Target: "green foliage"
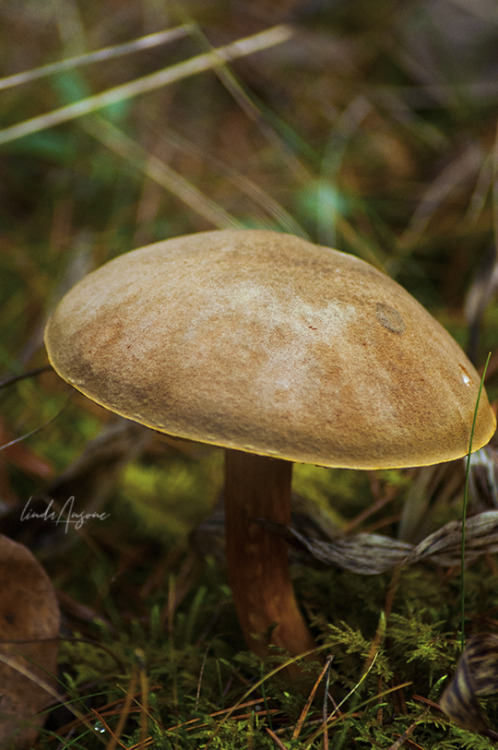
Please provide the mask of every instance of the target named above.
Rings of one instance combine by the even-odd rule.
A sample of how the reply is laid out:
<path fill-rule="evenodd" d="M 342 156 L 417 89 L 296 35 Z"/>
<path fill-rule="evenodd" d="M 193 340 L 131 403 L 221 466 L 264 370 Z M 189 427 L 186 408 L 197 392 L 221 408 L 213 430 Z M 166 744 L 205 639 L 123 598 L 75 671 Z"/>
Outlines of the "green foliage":
<path fill-rule="evenodd" d="M 440 677 L 441 671 L 445 672 L 453 667 L 458 654 L 459 646 L 457 640 L 444 633 L 444 622 L 434 619 L 434 611 L 418 606 L 413 602 L 409 603 L 406 614 L 393 613 L 391 619 L 390 635 L 392 639 L 393 646 L 405 659 L 407 664 L 417 663 L 417 669 L 422 671 L 429 678 L 429 687 L 432 686 L 435 676 Z"/>
<path fill-rule="evenodd" d="M 295 493 L 311 500 L 326 511 L 340 528 L 345 519 L 349 519 L 365 508 L 365 499 L 370 497 L 370 489 L 369 478 L 365 473 L 346 470 L 340 470 L 318 467 L 308 464 L 295 464 L 293 471 L 293 489 Z"/>
<path fill-rule="evenodd" d="M 102 674 L 110 675 L 126 674 L 130 666 L 128 662 L 129 648 L 119 642 L 113 643 L 113 651 L 98 642 L 79 638 L 76 633 L 74 638 L 63 640 L 60 655 L 61 664 L 67 665 L 68 670 L 63 677 L 65 683 L 72 692 L 83 684 L 87 683 L 91 684 L 99 681 Z"/>
<path fill-rule="evenodd" d="M 187 537 L 190 532 L 214 506 L 221 485 L 222 469 L 221 464 L 222 456 L 220 451 L 213 451 L 211 456 L 202 461 L 194 460 L 182 457 L 168 459 L 166 466 L 148 463 L 136 463 L 127 465 L 121 477 L 119 502 L 124 501 L 137 525 L 137 530 L 159 540 L 170 542 Z"/>
<path fill-rule="evenodd" d="M 389 682 L 392 676 L 392 667 L 390 667 L 388 657 L 380 643 L 373 652 L 373 642 L 366 639 L 362 632 L 344 622 L 337 625 L 329 624 L 324 640 L 327 645 L 327 652 L 333 655 L 332 670 L 335 678 L 333 682 L 342 683 L 350 690 L 358 682 L 366 665 L 368 664 L 369 678 L 373 680 L 372 684 L 377 683 L 379 678 Z"/>

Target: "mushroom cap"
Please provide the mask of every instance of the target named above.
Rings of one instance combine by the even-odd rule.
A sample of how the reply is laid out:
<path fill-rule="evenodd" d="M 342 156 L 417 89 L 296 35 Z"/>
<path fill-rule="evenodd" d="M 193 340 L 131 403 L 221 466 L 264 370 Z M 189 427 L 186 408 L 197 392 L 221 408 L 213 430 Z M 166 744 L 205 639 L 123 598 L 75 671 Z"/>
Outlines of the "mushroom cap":
<path fill-rule="evenodd" d="M 282 233 L 254 230 L 222 230 L 169 239 L 122 255 L 88 275 L 65 295 L 46 326 L 45 341 L 51 363 L 62 378 L 102 406 L 154 429 L 175 436 L 234 449 L 326 466 L 357 468 L 387 468 L 433 464 L 463 456 L 467 452 L 481 378 L 452 337 L 419 303 L 392 279 L 356 257 Z M 484 390 L 480 400 L 473 441 L 474 450 L 487 443 L 495 430 L 495 418 Z"/>

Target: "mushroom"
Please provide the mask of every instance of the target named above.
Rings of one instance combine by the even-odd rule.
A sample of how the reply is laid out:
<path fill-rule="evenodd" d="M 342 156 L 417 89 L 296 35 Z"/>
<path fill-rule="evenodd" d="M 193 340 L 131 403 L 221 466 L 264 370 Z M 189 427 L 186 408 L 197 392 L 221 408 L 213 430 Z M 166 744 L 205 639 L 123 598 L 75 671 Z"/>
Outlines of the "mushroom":
<path fill-rule="evenodd" d="M 226 555 L 228 575 L 241 628 L 251 649 L 264 657 L 272 644 L 296 655 L 314 648 L 314 641 L 297 605 L 289 571 L 286 543 L 257 521 L 262 518 L 281 524 L 289 524 L 292 462 L 359 469 L 399 468 L 434 464 L 466 455 L 481 378 L 455 341 L 427 311 L 393 280 L 359 258 L 285 234 L 258 230 L 220 230 L 167 240 L 124 254 L 86 276 L 61 301 L 46 326 L 45 341 L 51 363 L 62 379 L 109 410 L 170 435 L 225 448 Z M 495 418 L 484 391 L 479 402 L 472 449 L 486 445 L 495 430 Z"/>

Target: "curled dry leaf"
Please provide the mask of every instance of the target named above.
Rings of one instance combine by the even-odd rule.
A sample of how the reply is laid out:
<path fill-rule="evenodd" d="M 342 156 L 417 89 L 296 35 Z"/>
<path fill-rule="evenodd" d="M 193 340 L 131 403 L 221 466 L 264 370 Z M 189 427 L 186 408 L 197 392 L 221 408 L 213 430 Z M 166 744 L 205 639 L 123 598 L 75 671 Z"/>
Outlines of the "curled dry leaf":
<path fill-rule="evenodd" d="M 415 546 L 380 534 L 361 533 L 342 538 L 338 537 L 329 541 L 306 536 L 292 526 L 286 527 L 260 519 L 260 523 L 286 538 L 293 545 L 301 550 L 301 561 L 328 566 L 334 565 L 359 574 L 378 574 L 402 565 L 428 560 L 441 566 L 450 566 L 459 564 L 461 556 L 462 522 L 453 520 Z M 498 511 L 487 511 L 467 519 L 465 556 L 466 562 L 471 562 L 481 555 L 498 551 Z"/>
<path fill-rule="evenodd" d="M 261 518 L 257 520 L 262 526 L 283 537 L 289 542 L 291 559 L 302 564 L 324 567 L 334 566 L 364 575 L 380 574 L 396 567 L 426 560 L 442 566 L 460 565 L 461 558 L 462 522 L 451 521 L 415 545 L 380 534 L 365 533 L 343 536 L 312 517 L 305 517 L 302 511 L 298 514 L 293 514 L 290 527 Z M 484 554 L 498 552 L 498 511 L 485 511 L 466 519 L 466 538 L 465 559 L 468 564 Z M 192 538 L 192 542 L 201 553 L 214 553 L 221 564 L 224 560 L 223 537 L 224 518 L 222 510 L 217 510 L 199 526 Z"/>
<path fill-rule="evenodd" d="M 441 708 L 455 723 L 464 728 L 475 731 L 490 737 L 496 741 L 498 737 L 498 733 L 489 728 L 478 700 L 478 696 L 483 696 L 498 692 L 498 635 L 492 634 L 479 634 L 469 639 L 461 656 L 455 675 L 441 697 L 440 704 Z"/>
<path fill-rule="evenodd" d="M 31 747 L 43 722 L 43 717 L 36 717 L 53 699 L 54 693 L 60 617 L 55 592 L 47 575 L 38 562 L 26 547 L 0 535 L 0 747 L 18 750 Z"/>
<path fill-rule="evenodd" d="M 381 573 L 395 566 L 409 555 L 413 549 L 412 545 L 377 534 L 362 533 L 345 537 L 338 537 L 330 541 L 326 541 L 305 535 L 298 531 L 292 526 L 287 527 L 269 522 L 264 519 L 258 519 L 259 523 L 276 533 L 285 537 L 289 543 L 300 551 L 300 561 L 309 564 L 317 563 L 321 566 L 336 566 L 360 574 L 368 575 Z"/>

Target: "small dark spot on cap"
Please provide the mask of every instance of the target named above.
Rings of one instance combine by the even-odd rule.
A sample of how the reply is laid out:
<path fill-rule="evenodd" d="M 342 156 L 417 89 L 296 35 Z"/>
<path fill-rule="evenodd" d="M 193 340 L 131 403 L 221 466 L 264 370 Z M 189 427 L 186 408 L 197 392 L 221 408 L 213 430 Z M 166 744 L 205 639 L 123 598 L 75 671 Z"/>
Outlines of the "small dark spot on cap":
<path fill-rule="evenodd" d="M 2 615 L 2 619 L 9 625 L 14 625 L 16 621 L 16 616 L 13 612 L 6 610 L 8 611 L 3 612 Z"/>
<path fill-rule="evenodd" d="M 402 334 L 406 327 L 406 325 L 400 313 L 391 306 L 381 302 L 376 302 L 376 317 L 383 327 L 392 332 L 398 334 Z"/>

